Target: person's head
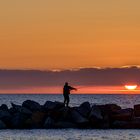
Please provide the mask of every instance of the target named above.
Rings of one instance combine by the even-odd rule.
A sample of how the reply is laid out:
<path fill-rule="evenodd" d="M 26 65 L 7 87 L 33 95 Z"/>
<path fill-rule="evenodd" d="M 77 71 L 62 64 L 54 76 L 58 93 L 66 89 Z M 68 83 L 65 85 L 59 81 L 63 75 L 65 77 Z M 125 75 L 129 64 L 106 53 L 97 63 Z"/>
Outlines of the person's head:
<path fill-rule="evenodd" d="M 68 82 L 65 82 L 65 86 L 68 86 Z"/>

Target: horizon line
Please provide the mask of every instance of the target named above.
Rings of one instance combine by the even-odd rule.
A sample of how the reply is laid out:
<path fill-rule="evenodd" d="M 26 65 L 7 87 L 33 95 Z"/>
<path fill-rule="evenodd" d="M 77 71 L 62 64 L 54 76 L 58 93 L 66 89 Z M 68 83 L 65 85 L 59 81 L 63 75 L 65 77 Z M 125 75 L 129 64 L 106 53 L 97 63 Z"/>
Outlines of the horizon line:
<path fill-rule="evenodd" d="M 6 71 L 10 70 L 13 71 L 11 70 L 16 71 L 23 71 L 21 70 L 26 71 L 49 71 L 56 72 L 67 71 L 67 70 L 71 71 L 75 71 L 83 69 L 106 69 L 121 68 L 125 68 L 123 69 L 128 68 L 136 68 L 140 69 L 140 65 L 125 65 L 117 67 L 106 66 L 100 67 L 96 66 L 84 67 L 79 67 L 75 68 L 77 67 L 71 68 L 57 68 L 59 69 L 55 68 L 50 69 L 48 68 L 44 69 L 40 69 L 36 68 L 37 69 L 33 68 L 0 68 L 0 70 L 6 70 Z"/>

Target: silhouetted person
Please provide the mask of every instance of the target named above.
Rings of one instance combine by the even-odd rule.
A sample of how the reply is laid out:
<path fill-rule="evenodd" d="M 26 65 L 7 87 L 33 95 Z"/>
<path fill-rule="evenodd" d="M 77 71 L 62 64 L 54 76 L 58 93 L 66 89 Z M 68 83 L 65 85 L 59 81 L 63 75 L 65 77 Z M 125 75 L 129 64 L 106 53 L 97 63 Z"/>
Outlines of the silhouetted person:
<path fill-rule="evenodd" d="M 69 96 L 71 90 L 78 90 L 76 88 L 69 86 L 67 82 L 66 82 L 63 89 L 64 103 L 64 105 L 65 103 L 68 108 L 68 106 L 70 101 Z"/>

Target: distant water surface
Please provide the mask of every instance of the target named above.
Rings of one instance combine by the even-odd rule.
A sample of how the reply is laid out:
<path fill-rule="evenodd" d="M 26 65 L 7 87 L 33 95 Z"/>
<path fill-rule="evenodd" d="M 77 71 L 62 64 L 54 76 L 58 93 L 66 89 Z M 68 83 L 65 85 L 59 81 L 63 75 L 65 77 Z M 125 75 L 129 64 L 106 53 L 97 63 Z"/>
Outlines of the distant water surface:
<path fill-rule="evenodd" d="M 76 106 L 82 103 L 83 102 L 88 101 L 92 104 L 103 104 L 114 103 L 119 105 L 123 108 L 133 107 L 134 104 L 140 104 L 140 96 L 138 93 L 137 95 L 131 94 L 124 94 L 126 95 L 120 94 L 122 95 L 118 94 L 71 94 L 70 97 L 71 100 L 70 103 L 71 106 Z M 8 104 L 6 105 L 11 106 L 11 102 L 18 104 L 20 104 L 24 101 L 29 99 L 32 100 L 36 101 L 43 105 L 47 100 L 54 101 L 58 101 L 63 102 L 63 96 L 60 94 L 54 94 L 56 95 L 48 94 L 0 94 L 0 104 Z"/>

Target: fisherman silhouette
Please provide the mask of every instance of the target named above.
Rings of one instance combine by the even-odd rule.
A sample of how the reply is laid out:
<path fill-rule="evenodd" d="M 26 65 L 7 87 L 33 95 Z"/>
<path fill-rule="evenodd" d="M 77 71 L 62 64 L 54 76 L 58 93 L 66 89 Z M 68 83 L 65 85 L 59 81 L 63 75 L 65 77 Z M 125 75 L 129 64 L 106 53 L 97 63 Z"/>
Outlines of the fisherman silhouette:
<path fill-rule="evenodd" d="M 78 90 L 76 88 L 69 86 L 68 82 L 66 82 L 63 89 L 64 103 L 64 105 L 65 103 L 68 108 L 68 106 L 70 101 L 69 96 L 71 90 Z"/>

